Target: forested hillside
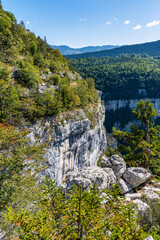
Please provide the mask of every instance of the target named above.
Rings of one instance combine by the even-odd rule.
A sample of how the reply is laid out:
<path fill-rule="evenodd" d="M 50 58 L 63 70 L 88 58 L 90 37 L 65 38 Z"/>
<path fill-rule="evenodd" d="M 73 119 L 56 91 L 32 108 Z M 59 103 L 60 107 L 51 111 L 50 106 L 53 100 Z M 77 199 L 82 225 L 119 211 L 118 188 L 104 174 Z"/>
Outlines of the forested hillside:
<path fill-rule="evenodd" d="M 112 57 L 116 57 L 121 55 L 122 54 L 147 54 L 151 56 L 155 56 L 160 55 L 160 39 L 159 41 L 144 43 L 140 44 L 130 45 L 124 46 L 109 50 L 105 50 L 96 52 L 91 53 L 93 52 L 88 53 L 73 55 L 69 55 L 66 57 L 70 59 L 75 58 L 80 58 L 95 57 L 99 58 L 108 56 Z"/>
<path fill-rule="evenodd" d="M 40 37 L 36 37 L 35 34 L 26 29 L 23 21 L 18 24 L 13 14 L 3 10 L 3 9 L 0 3 L 0 120 L 5 119 L 13 123 L 21 121 L 33 121 L 41 117 L 52 116 L 59 114 L 60 112 L 86 106 L 87 104 L 96 102 L 98 99 L 97 93 L 94 87 L 94 82 L 91 78 L 85 81 L 74 71 L 71 65 L 61 54 L 58 50 L 54 50 L 44 41 Z"/>
<path fill-rule="evenodd" d="M 73 65 L 79 72 L 84 78 L 93 77 L 95 81 L 96 88 L 102 91 L 106 100 L 117 99 L 127 99 L 142 98 L 146 96 L 150 98 L 152 97 L 154 98 L 159 97 L 160 87 L 160 60 L 154 58 L 147 55 L 122 55 L 115 58 L 108 57 L 102 58 L 84 58 L 74 59 L 70 60 Z"/>

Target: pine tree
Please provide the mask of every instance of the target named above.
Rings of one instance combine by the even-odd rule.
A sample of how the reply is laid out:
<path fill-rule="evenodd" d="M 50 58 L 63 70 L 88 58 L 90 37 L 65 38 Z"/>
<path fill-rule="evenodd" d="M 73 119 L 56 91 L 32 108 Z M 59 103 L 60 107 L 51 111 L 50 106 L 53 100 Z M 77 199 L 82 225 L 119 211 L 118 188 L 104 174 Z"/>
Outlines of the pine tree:
<path fill-rule="evenodd" d="M 121 143 L 119 144 L 118 149 L 123 155 L 125 159 L 129 164 L 144 167 L 148 169 L 151 168 L 158 173 L 160 169 L 158 166 L 160 161 L 160 139 L 159 132 L 160 128 L 159 126 L 155 126 L 155 118 L 159 116 L 158 112 L 155 110 L 153 104 L 148 99 L 145 101 L 141 100 L 138 104 L 137 102 L 137 107 L 132 111 L 134 116 L 136 117 L 136 119 L 140 121 L 141 126 L 139 127 L 136 125 L 132 125 L 130 131 L 124 131 L 116 130 L 114 127 L 113 130 L 114 137 L 115 137 L 120 140 Z"/>
<path fill-rule="evenodd" d="M 25 25 L 23 20 L 20 21 L 20 27 L 21 25 L 24 29 L 25 27 Z"/>
<path fill-rule="evenodd" d="M 21 188 L 21 181 L 24 185 L 24 179 L 28 179 L 28 184 L 31 184 L 32 180 L 35 184 L 34 177 L 36 180 L 36 175 L 38 171 L 41 167 L 40 161 L 43 162 L 42 153 L 44 152 L 40 146 L 35 144 L 31 146 L 27 144 L 28 140 L 26 137 L 27 131 L 18 131 L 16 128 L 5 122 L 0 124 L 0 210 L 4 209 L 7 204 L 11 201 L 13 195 L 17 190 Z M 22 199 L 22 194 L 18 196 Z M 29 174 L 30 178 L 27 178 Z"/>

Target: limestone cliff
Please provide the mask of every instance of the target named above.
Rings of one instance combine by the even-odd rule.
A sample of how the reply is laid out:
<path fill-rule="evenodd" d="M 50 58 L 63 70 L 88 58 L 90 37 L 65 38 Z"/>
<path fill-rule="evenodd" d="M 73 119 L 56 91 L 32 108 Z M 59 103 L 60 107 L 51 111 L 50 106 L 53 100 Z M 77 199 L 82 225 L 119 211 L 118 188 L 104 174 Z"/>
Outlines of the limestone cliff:
<path fill-rule="evenodd" d="M 62 113 L 59 117 L 49 118 L 44 121 L 39 121 L 34 125 L 30 127 L 30 132 L 29 136 L 32 142 L 38 140 L 39 142 L 50 141 L 45 156 L 46 160 L 47 168 L 41 175 L 46 175 L 50 178 L 56 180 L 57 185 L 59 185 L 65 176 L 68 171 L 76 172 L 82 169 L 87 166 L 95 166 L 99 157 L 105 150 L 107 143 L 105 130 L 103 125 L 105 116 L 105 109 L 101 102 L 100 102 L 95 106 L 90 107 L 90 109 L 84 110 L 80 109 L 73 112 Z M 86 117 L 89 116 L 90 120 Z"/>

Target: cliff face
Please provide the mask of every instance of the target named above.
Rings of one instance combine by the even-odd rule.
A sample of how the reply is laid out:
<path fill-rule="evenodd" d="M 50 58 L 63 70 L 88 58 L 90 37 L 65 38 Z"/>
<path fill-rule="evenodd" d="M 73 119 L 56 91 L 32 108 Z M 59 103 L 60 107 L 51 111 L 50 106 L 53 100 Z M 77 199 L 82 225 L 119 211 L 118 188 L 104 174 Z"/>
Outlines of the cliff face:
<path fill-rule="evenodd" d="M 73 112 L 69 112 L 61 114 L 61 116 L 54 118 L 47 119 L 45 122 L 40 121 L 30 128 L 30 132 L 29 136 L 32 142 L 37 140 L 40 142 L 50 141 L 49 146 L 45 155 L 46 160 L 47 168 L 41 175 L 46 175 L 50 178 L 56 180 L 57 185 L 59 185 L 65 176 L 68 171 L 77 172 L 82 169 L 86 166 L 95 166 L 100 155 L 105 151 L 107 143 L 105 130 L 103 126 L 105 115 L 105 109 L 103 105 L 99 102 L 97 106 L 87 111 L 92 111 L 88 114 L 93 114 L 95 119 L 90 120 L 86 117 L 87 113 L 83 110 L 77 110 Z"/>
<path fill-rule="evenodd" d="M 106 128 L 107 132 L 111 133 L 112 131 L 112 127 L 116 127 L 118 129 L 125 130 L 129 130 L 132 123 L 133 124 L 138 124 L 138 123 L 134 118 L 132 112 L 133 109 L 136 108 L 136 105 L 141 99 L 127 99 L 129 100 L 122 99 L 124 100 L 117 99 L 119 100 L 114 100 L 106 101 L 105 103 L 106 119 L 104 124 Z M 149 98 L 150 100 L 153 104 L 155 109 L 159 111 L 160 109 L 160 99 L 158 98 Z M 146 100 L 146 98 L 141 98 L 143 99 L 141 100 Z"/>
<path fill-rule="evenodd" d="M 119 100 L 112 100 L 106 101 L 105 106 L 106 111 L 110 111 L 111 110 L 115 111 L 123 108 L 128 107 L 132 110 L 134 108 L 136 108 L 136 105 L 141 99 L 134 99 L 124 100 L 126 99 L 122 100 L 118 99 Z M 150 100 L 154 105 L 154 107 L 156 110 L 160 110 L 160 99 L 157 98 L 153 99 L 155 98 L 150 98 Z M 146 98 L 142 98 L 142 101 L 143 100 L 147 99 Z"/>

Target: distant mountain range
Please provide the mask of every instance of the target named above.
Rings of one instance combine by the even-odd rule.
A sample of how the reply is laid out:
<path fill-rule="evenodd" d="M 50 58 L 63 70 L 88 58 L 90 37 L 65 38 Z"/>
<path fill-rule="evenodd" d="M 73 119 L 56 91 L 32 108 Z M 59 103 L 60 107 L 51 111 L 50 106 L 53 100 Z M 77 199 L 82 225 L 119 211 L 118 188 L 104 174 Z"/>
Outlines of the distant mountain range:
<path fill-rule="evenodd" d="M 157 40 L 159 41 L 145 43 L 132 45 L 128 45 L 114 48 L 114 49 L 105 50 L 96 52 L 91 52 L 87 53 L 70 55 L 66 56 L 66 57 L 71 59 L 72 58 L 78 58 L 95 57 L 99 58 L 101 57 L 105 57 L 107 56 L 114 57 L 118 56 L 122 54 L 147 54 L 151 56 L 156 56 L 160 55 L 160 40 Z"/>
<path fill-rule="evenodd" d="M 119 47 L 118 45 L 111 45 L 95 46 L 89 46 L 81 48 L 71 48 L 65 45 L 55 46 L 57 45 L 50 45 L 52 48 L 57 49 L 61 52 L 62 55 L 68 55 L 79 54 L 91 52 L 95 52 L 105 50 L 107 50 Z"/>

